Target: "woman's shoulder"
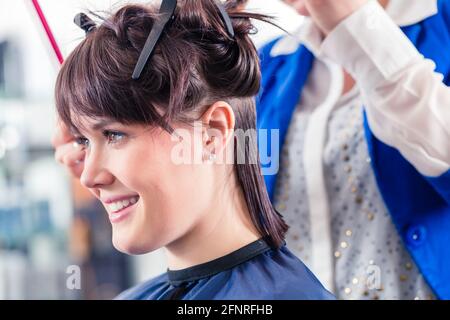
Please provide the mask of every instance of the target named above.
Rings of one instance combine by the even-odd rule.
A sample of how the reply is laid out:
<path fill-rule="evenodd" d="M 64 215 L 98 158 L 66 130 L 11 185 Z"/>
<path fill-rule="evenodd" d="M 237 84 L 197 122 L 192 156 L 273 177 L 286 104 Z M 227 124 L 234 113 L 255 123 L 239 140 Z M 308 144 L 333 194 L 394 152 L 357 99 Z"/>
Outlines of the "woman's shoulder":
<path fill-rule="evenodd" d="M 167 273 L 163 273 L 163 274 L 139 284 L 123 292 L 113 300 L 149 300 L 151 295 L 152 295 L 156 292 L 161 290 L 165 286 L 167 286 Z"/>
<path fill-rule="evenodd" d="M 312 273 L 285 245 L 277 249 L 269 249 L 234 267 L 211 276 L 186 283 L 187 287 L 184 299 L 222 299 L 245 300 L 249 299 L 262 300 L 313 300 L 334 299 L 333 295 L 326 290 Z M 148 300 L 159 299 L 170 294 L 171 289 L 168 272 L 129 289 L 118 296 L 115 300 Z"/>
<path fill-rule="evenodd" d="M 285 246 L 278 249 L 272 249 L 243 265 L 237 271 L 238 276 L 244 278 L 240 280 L 248 285 L 245 291 L 249 291 L 248 295 L 257 299 L 290 300 L 313 300 L 334 299 L 333 295 L 327 291 L 309 269 Z"/>

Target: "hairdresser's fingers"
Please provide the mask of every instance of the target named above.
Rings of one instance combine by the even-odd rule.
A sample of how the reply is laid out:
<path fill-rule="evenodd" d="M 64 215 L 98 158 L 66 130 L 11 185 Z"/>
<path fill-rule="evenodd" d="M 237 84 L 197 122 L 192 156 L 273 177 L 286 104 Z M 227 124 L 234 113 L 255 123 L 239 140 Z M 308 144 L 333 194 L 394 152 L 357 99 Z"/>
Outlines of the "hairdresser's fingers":
<path fill-rule="evenodd" d="M 70 133 L 70 131 L 66 125 L 61 121 L 58 121 L 57 125 L 56 126 L 55 131 L 52 137 L 52 145 L 53 145 L 55 149 L 62 145 L 73 141 L 74 140 L 74 136 Z"/>
<path fill-rule="evenodd" d="M 78 164 L 84 163 L 85 155 L 85 150 L 80 150 L 79 146 L 78 148 L 71 147 L 76 150 L 67 152 L 63 157 L 63 163 L 67 166 L 80 165 Z M 71 145 L 67 145 L 68 149 Z"/>
<path fill-rule="evenodd" d="M 56 149 L 55 154 L 55 160 L 64 165 L 69 166 L 80 163 L 80 162 L 84 162 L 85 152 L 84 150 L 79 147 L 75 147 L 72 143 L 68 143 L 60 146 Z"/>
<path fill-rule="evenodd" d="M 285 2 L 286 3 L 291 6 L 301 15 L 305 16 L 309 16 L 310 15 L 308 9 L 307 9 L 305 4 L 305 0 L 284 0 Z"/>
<path fill-rule="evenodd" d="M 78 179 L 80 179 L 84 169 L 84 162 L 80 162 L 79 164 L 75 164 L 74 166 L 69 166 L 68 169 L 72 176 L 73 176 Z"/>
<path fill-rule="evenodd" d="M 55 155 L 55 159 L 60 163 L 66 166 L 70 166 L 79 165 L 79 164 L 84 162 L 85 152 L 81 147 L 73 144 L 75 143 L 66 143 L 56 148 Z"/>
<path fill-rule="evenodd" d="M 84 168 L 85 151 L 78 146 L 76 146 L 72 143 L 67 143 L 56 148 L 55 156 L 55 160 L 67 167 L 69 170 L 75 177 L 80 178 L 82 172 Z"/>
<path fill-rule="evenodd" d="M 70 151 L 71 146 L 68 144 L 63 144 L 65 145 L 60 145 L 56 147 L 54 156 L 56 161 L 60 163 L 60 164 L 64 164 L 64 159 L 65 155 L 69 152 L 73 152 L 74 150 Z M 72 147 L 73 149 L 73 146 Z"/>

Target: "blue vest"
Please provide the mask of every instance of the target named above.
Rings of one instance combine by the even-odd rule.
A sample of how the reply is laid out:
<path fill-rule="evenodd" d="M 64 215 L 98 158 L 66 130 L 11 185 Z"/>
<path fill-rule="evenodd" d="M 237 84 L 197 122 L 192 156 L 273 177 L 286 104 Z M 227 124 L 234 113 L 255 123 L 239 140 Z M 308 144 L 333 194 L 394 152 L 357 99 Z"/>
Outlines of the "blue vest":
<path fill-rule="evenodd" d="M 373 169 L 380 192 L 405 245 L 427 282 L 439 299 L 450 299 L 450 170 L 439 177 L 428 177 L 421 174 L 395 149 L 386 145 L 375 137 L 364 117 L 365 134 Z M 278 153 L 282 148 L 291 119 L 313 64 L 314 56 L 303 45 L 293 54 L 271 57 L 270 53 L 278 38 L 261 49 L 261 63 L 263 78 L 261 92 L 257 100 L 258 129 L 278 130 L 281 144 Z M 450 0 L 438 0 L 439 13 L 413 25 L 401 28 L 405 34 L 425 57 L 434 61 L 437 66 L 436 72 L 443 74 L 445 84 L 450 86 Z M 277 175 L 266 175 L 265 179 L 269 195 L 273 198 Z M 270 150 L 270 144 L 260 156 L 267 157 Z"/>

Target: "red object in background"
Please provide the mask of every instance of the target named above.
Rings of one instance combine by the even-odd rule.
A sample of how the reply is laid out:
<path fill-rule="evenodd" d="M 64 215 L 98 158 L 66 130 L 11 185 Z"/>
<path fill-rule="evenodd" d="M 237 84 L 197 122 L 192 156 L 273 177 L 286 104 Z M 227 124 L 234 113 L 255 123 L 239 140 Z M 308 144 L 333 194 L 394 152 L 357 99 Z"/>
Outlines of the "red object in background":
<path fill-rule="evenodd" d="M 39 0 L 32 0 L 33 7 L 34 7 L 39 18 L 44 28 L 51 45 L 61 65 L 65 61 L 59 47 L 54 36 L 45 16 L 38 1 Z"/>

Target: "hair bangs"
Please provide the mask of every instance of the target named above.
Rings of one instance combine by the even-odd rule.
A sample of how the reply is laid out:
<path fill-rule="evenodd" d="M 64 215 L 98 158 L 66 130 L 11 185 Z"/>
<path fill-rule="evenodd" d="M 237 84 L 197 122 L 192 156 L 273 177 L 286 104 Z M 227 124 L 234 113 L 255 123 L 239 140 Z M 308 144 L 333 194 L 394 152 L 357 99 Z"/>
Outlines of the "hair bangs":
<path fill-rule="evenodd" d="M 132 70 L 128 70 L 129 63 L 121 63 L 125 54 L 129 54 L 131 60 L 137 54 L 123 53 L 124 49 L 117 45 L 117 41 L 111 31 L 107 34 L 109 30 L 105 28 L 99 30 L 92 36 L 87 37 L 71 54 L 63 65 L 56 82 L 55 99 L 58 114 L 63 122 L 70 127 L 75 128 L 80 127 L 80 122 L 75 120 L 81 117 L 109 119 L 124 124 L 134 124 L 161 125 L 161 117 L 156 106 L 151 101 L 142 98 L 147 94 L 139 91 L 131 79 Z M 119 59 L 115 55 L 119 55 L 123 58 Z"/>

